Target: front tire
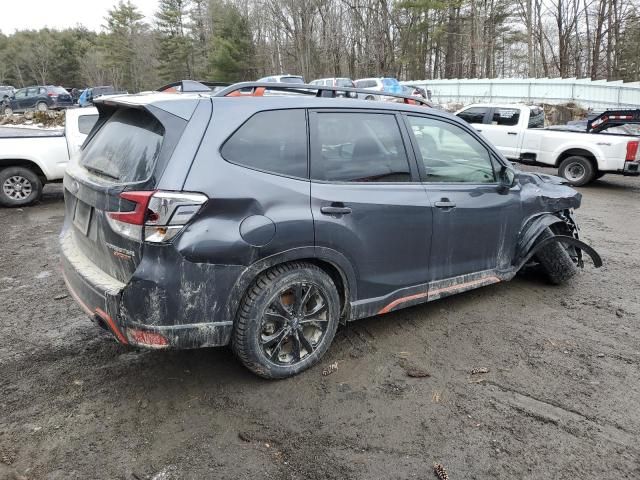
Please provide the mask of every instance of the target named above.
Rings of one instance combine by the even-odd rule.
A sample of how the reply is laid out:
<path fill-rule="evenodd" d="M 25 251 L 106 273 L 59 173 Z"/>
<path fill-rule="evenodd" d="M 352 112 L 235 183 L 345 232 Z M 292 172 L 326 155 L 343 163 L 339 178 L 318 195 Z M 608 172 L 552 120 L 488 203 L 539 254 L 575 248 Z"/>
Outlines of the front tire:
<path fill-rule="evenodd" d="M 3 115 L 8 116 L 9 116 L 13 115 L 13 111 L 10 106 L 5 106 L 2 111 Z"/>
<path fill-rule="evenodd" d="M 578 268 L 564 244 L 557 242 L 553 242 L 546 246 L 535 255 L 549 282 L 554 285 L 559 285 L 566 282 L 578 273 Z M 540 241 L 544 240 L 553 236 L 551 229 L 547 227 L 539 237 Z"/>
<path fill-rule="evenodd" d="M 295 375 L 317 364 L 329 347 L 333 339 L 338 325 L 340 312 L 340 299 L 332 279 L 317 266 L 304 262 L 294 262 L 274 267 L 260 275 L 249 289 L 241 303 L 235 325 L 232 340 L 232 348 L 243 365 L 259 376 L 270 379 L 280 379 Z"/>
<path fill-rule="evenodd" d="M 28 168 L 22 167 L 8 167 L 0 171 L 0 205 L 7 207 L 18 207 L 30 205 L 36 202 L 41 198 L 43 186 L 42 182 L 38 176 Z"/>
<path fill-rule="evenodd" d="M 573 186 L 582 186 L 594 180 L 596 173 L 594 166 L 589 159 L 581 156 L 571 156 L 562 161 L 559 166 L 559 175 L 564 178 Z"/>

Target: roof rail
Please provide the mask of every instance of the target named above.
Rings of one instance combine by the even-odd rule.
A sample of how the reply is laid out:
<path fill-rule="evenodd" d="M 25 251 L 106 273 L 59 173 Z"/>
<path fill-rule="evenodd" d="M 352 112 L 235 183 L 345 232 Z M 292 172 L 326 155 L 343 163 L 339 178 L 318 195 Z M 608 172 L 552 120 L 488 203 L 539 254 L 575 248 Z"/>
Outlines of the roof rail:
<path fill-rule="evenodd" d="M 216 88 L 227 87 L 232 84 L 225 82 L 195 81 L 193 80 L 181 80 L 183 81 L 174 82 L 163 86 L 157 89 L 158 92 L 173 92 L 196 93 L 202 93 L 211 92 Z"/>
<path fill-rule="evenodd" d="M 266 91 L 280 91 L 313 96 L 333 98 L 340 97 L 357 98 L 357 94 L 374 95 L 384 97 L 390 97 L 402 99 L 405 104 L 421 105 L 429 107 L 433 106 L 430 102 L 422 98 L 402 94 L 398 94 L 387 92 L 378 92 L 366 89 L 347 87 L 336 87 L 302 84 L 292 84 L 269 82 L 242 82 L 233 84 L 214 93 L 214 97 L 237 96 L 263 96 Z"/>
<path fill-rule="evenodd" d="M 597 133 L 612 126 L 630 124 L 640 124 L 640 109 L 630 109 L 628 110 L 607 110 L 596 117 L 587 121 L 587 132 Z"/>

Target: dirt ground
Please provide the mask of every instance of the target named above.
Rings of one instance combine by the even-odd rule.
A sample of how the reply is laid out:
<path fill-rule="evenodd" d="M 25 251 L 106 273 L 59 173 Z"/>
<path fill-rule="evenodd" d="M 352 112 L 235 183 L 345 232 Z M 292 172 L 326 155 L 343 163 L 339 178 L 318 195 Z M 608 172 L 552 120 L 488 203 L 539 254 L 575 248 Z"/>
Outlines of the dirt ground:
<path fill-rule="evenodd" d="M 341 329 L 322 364 L 288 381 L 263 381 L 242 368 L 227 348 L 175 352 L 135 351 L 116 344 L 108 334 L 91 324 L 67 293 L 59 273 L 57 239 L 63 217 L 61 187 L 48 187 L 42 204 L 19 210 L 0 210 L 0 479 L 42 479 L 432 479 L 434 462 L 443 464 L 452 479 L 640 479 L 640 179 L 609 176 L 582 190 L 584 197 L 578 216 L 584 238 L 602 254 L 605 264 L 599 271 L 590 265 L 567 286 L 553 287 L 532 275 L 384 316 L 360 321 Z M 407 367 L 418 367 L 431 375 L 420 378 L 407 376 Z M 323 377 L 323 371 L 336 361 L 339 369 Z M 472 369 L 484 368 L 489 372 L 471 374 Z"/>

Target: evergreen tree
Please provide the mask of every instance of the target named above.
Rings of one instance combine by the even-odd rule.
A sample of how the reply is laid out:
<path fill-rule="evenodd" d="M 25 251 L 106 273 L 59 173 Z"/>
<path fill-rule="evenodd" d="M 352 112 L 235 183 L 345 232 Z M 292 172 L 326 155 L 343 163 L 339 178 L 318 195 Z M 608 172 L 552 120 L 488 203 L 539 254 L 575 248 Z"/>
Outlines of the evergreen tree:
<path fill-rule="evenodd" d="M 188 21 L 188 16 L 190 0 L 160 0 L 159 9 L 156 15 L 156 24 L 158 32 L 159 45 L 158 56 L 160 67 L 160 74 L 165 80 L 174 81 L 193 78 L 193 42 L 190 36 Z"/>
<path fill-rule="evenodd" d="M 254 49 L 248 17 L 242 13 L 234 3 L 222 3 L 213 10 L 213 35 L 211 41 L 209 67 L 210 77 L 218 81 L 236 82 L 250 79 L 255 73 L 253 66 Z"/>

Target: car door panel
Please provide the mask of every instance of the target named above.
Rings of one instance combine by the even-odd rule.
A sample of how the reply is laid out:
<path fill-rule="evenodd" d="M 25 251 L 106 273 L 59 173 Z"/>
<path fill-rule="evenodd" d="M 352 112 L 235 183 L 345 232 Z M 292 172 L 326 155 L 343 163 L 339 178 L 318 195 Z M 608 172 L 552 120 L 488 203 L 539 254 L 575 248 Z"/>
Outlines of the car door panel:
<path fill-rule="evenodd" d="M 514 257 L 520 214 L 519 187 L 507 189 L 497 182 L 495 171 L 501 164 L 490 150 L 471 129 L 455 122 L 429 116 L 407 115 L 406 119 L 416 153 L 425 189 L 434 208 L 433 213 L 433 232 L 429 268 L 429 281 L 434 282 L 479 272 L 506 269 Z"/>
<path fill-rule="evenodd" d="M 310 111 L 311 179 L 311 209 L 313 215 L 316 247 L 337 250 L 348 258 L 356 271 L 357 281 L 357 296 L 359 300 L 384 297 L 404 288 L 425 283 L 428 278 L 428 266 L 431 235 L 431 206 L 419 179 L 416 165 L 409 148 L 404 147 L 409 141 L 399 124 L 395 114 L 345 111 Z M 381 130 L 374 131 L 372 125 Z"/>
<path fill-rule="evenodd" d="M 482 132 L 487 139 L 506 157 L 512 159 L 518 159 L 520 147 L 524 135 L 523 130 L 519 125 L 519 121 L 523 114 L 522 108 L 507 108 L 497 107 L 492 109 L 491 116 L 491 122 L 482 127 Z"/>

